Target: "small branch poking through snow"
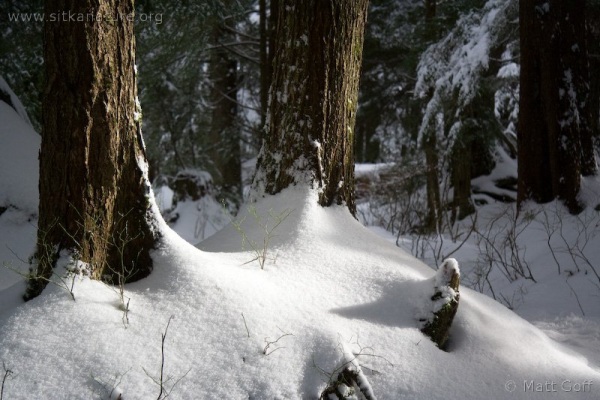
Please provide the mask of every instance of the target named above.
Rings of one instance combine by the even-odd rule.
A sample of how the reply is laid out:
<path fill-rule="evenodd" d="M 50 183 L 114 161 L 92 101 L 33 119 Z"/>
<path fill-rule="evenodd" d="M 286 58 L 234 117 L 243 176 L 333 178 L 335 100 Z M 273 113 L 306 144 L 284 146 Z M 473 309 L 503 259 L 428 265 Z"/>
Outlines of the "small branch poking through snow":
<path fill-rule="evenodd" d="M 156 400 L 163 400 L 167 398 L 171 393 L 175 387 L 180 381 L 186 377 L 191 370 L 191 368 L 183 375 L 172 384 L 170 389 L 166 391 L 166 386 L 167 382 L 171 381 L 173 377 L 165 377 L 164 371 L 165 361 L 165 343 L 169 327 L 171 322 L 174 317 L 172 314 L 169 319 L 166 327 L 164 333 L 161 334 L 161 362 L 160 375 L 159 380 L 153 377 L 148 373 L 146 369 L 142 368 L 147 376 L 158 386 L 160 387 L 160 391 L 158 396 Z"/>
<path fill-rule="evenodd" d="M 249 206 L 247 210 L 263 233 L 262 243 L 257 242 L 248 236 L 242 226 L 245 221 L 246 216 L 238 220 L 232 220 L 231 224 L 238 232 L 242 238 L 242 248 L 246 244 L 250 245 L 251 249 L 255 256 L 253 259 L 246 262 L 242 265 L 248 264 L 252 262 L 257 261 L 263 270 L 267 259 L 272 259 L 274 263 L 275 258 L 268 256 L 271 240 L 276 236 L 274 232 L 279 226 L 292 213 L 293 209 L 285 209 L 277 215 L 270 209 L 266 218 L 259 214 L 255 206 Z"/>
<path fill-rule="evenodd" d="M 250 335 L 249 330 L 247 325 L 246 320 L 243 313 L 241 313 L 247 333 L 247 336 L 249 339 Z"/>
<path fill-rule="evenodd" d="M 287 336 L 293 336 L 293 334 L 289 333 L 284 333 L 284 334 L 280 336 L 274 341 L 269 341 L 268 338 L 265 338 L 266 345 L 263 350 L 263 355 L 267 356 L 280 349 L 285 348 L 283 347 L 279 347 L 275 348 L 270 351 L 268 350 L 271 346 L 276 344 L 279 340 Z"/>
<path fill-rule="evenodd" d="M 0 400 L 4 399 L 3 398 L 4 389 L 6 380 L 13 374 L 13 371 L 7 368 L 3 361 L 3 365 L 4 373 L 0 390 Z"/>
<path fill-rule="evenodd" d="M 575 297 L 580 310 L 583 316 L 585 317 L 585 313 L 580 302 L 579 297 L 577 294 L 577 293 L 569 283 L 568 280 L 565 280 L 565 282 L 569 287 L 571 291 L 571 292 Z"/>
<path fill-rule="evenodd" d="M 123 392 L 120 387 L 124 377 L 131 371 L 131 368 L 122 374 L 116 374 L 114 375 L 112 383 L 108 382 L 96 377 L 92 373 L 91 378 L 103 388 L 108 394 L 108 398 L 111 400 L 124 400 Z"/>

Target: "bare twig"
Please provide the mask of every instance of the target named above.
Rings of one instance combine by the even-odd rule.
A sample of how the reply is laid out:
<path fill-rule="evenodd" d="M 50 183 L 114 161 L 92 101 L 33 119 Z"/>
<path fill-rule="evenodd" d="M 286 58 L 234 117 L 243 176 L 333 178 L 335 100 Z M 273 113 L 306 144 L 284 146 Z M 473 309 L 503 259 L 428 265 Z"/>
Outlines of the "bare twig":
<path fill-rule="evenodd" d="M 580 302 L 578 295 L 576 292 L 569 283 L 568 280 L 565 280 L 565 282 L 569 287 L 571 292 L 575 297 L 579 308 L 582 313 L 583 316 L 585 316 L 585 313 Z"/>
<path fill-rule="evenodd" d="M 165 353 L 164 349 L 165 345 L 165 342 L 170 324 L 174 316 L 172 316 L 174 315 L 170 316 L 166 327 L 164 333 L 161 334 L 162 338 L 161 341 L 161 357 L 160 380 L 160 391 L 157 400 L 161 400 L 164 389 L 164 375 Z"/>
<path fill-rule="evenodd" d="M 2 400 L 4 392 L 5 384 L 8 378 L 12 375 L 13 375 L 13 371 L 7 368 L 4 362 L 3 363 L 4 374 L 3 376 L 2 383 L 0 389 L 0 400 Z"/>
<path fill-rule="evenodd" d="M 244 323 L 247 333 L 247 336 L 249 339 L 250 335 L 249 330 L 247 325 L 246 320 L 243 313 L 241 313 Z"/>
<path fill-rule="evenodd" d="M 278 214 L 274 214 L 271 209 L 268 213 L 268 218 L 263 218 L 258 212 L 254 206 L 249 206 L 248 211 L 263 232 L 263 236 L 262 243 L 259 243 L 249 237 L 243 228 L 242 225 L 246 219 L 246 216 L 236 221 L 234 220 L 231 221 L 232 225 L 238 232 L 242 238 L 242 247 L 248 244 L 255 256 L 254 258 L 242 264 L 243 265 L 248 264 L 252 262 L 257 261 L 263 270 L 267 259 L 272 259 L 268 254 L 271 241 L 276 236 L 274 232 L 283 221 L 291 214 L 293 210 L 287 209 Z M 270 225 L 270 221 L 274 221 L 272 225 Z"/>
<path fill-rule="evenodd" d="M 280 349 L 285 348 L 283 347 L 279 347 L 275 348 L 270 351 L 268 350 L 271 346 L 276 344 L 279 340 L 287 336 L 293 336 L 293 334 L 289 333 L 284 333 L 275 340 L 271 341 L 267 340 L 270 338 L 265 338 L 266 345 L 263 350 L 263 355 L 267 356 Z"/>
<path fill-rule="evenodd" d="M 131 368 L 125 372 L 121 374 L 115 374 L 111 383 L 105 381 L 101 379 L 96 377 L 92 373 L 91 378 L 103 388 L 108 394 L 109 399 L 123 400 L 123 396 L 120 392 L 120 388 L 119 387 L 121 384 L 125 375 L 131 371 Z"/>
<path fill-rule="evenodd" d="M 158 378 L 155 378 L 151 375 L 150 375 L 146 369 L 142 367 L 145 373 L 160 389 L 158 396 L 156 400 L 163 400 L 167 398 L 172 392 L 178 383 L 188 375 L 191 370 L 191 368 L 171 385 L 171 388 L 167 390 L 166 385 L 168 382 L 172 380 L 172 377 L 165 377 L 165 360 L 166 356 L 165 351 L 165 344 L 168 331 L 171 322 L 175 317 L 171 315 L 166 326 L 165 331 L 161 335 L 161 361 L 160 374 Z"/>

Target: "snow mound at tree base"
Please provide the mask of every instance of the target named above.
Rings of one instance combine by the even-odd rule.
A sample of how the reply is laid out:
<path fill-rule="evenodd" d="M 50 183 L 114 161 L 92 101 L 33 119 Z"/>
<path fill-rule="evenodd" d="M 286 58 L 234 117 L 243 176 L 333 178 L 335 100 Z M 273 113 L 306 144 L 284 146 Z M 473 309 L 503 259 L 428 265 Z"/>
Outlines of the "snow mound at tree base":
<path fill-rule="evenodd" d="M 124 326 L 116 292 L 104 284 L 77 277 L 74 288 L 76 301 L 57 286 L 49 286 L 39 298 L 0 314 L 0 360 L 15 373 L 5 384 L 5 395 L 11 399 L 107 399 L 115 386 L 125 399 L 157 398 L 160 389 L 152 380 L 159 378 L 161 362 L 161 336 L 173 315 L 164 344 L 164 374 L 167 391 L 176 383 L 170 398 L 185 399 L 317 399 L 329 379 L 334 379 L 354 355 L 378 399 L 513 399 L 517 398 L 590 399 L 600 395 L 600 370 L 590 367 L 584 357 L 571 353 L 505 307 L 480 294 L 462 287 L 460 304 L 450 336 L 449 352 L 440 351 L 420 330 L 418 319 L 427 309 L 427 300 L 433 287 L 434 271 L 360 225 L 343 207 L 319 208 L 315 192 L 291 188 L 281 194 L 263 199 L 250 209 L 243 223 L 238 224 L 248 239 L 262 240 L 265 231 L 258 217 L 293 210 L 274 230 L 263 270 L 255 260 L 255 252 L 242 249 L 240 230 L 230 226 L 201 244 L 204 249 L 217 252 L 200 251 L 170 232 L 166 231 L 163 246 L 154 253 L 155 269 L 149 277 L 126 287 L 126 295 L 131 298 L 128 327 Z"/>

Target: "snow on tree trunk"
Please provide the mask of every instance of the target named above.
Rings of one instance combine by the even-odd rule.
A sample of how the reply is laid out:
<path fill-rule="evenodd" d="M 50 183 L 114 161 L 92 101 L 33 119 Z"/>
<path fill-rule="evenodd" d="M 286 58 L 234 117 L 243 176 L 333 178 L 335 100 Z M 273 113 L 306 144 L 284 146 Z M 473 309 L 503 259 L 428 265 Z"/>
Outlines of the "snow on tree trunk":
<path fill-rule="evenodd" d="M 40 156 L 40 203 L 35 275 L 49 278 L 61 250 L 67 250 L 89 264 L 94 278 L 110 280 L 125 270 L 129 282 L 146 276 L 153 270 L 150 252 L 160 235 L 155 227 L 156 217 L 151 206 L 145 151 L 141 134 L 141 113 L 137 99 L 133 20 L 126 18 L 134 13 L 133 0 L 70 1 L 66 0 L 50 0 L 45 3 L 45 14 L 85 16 L 85 21 L 69 22 L 48 22 L 45 27 L 45 47 L 46 89 L 44 95 L 43 132 Z M 31 279 L 25 298 L 35 297 L 44 289 L 44 279 Z M 91 19 L 91 15 L 107 15 L 102 21 Z"/>
<path fill-rule="evenodd" d="M 327 386 L 319 396 L 319 400 L 359 400 L 359 392 L 363 396 L 365 400 L 378 400 L 367 377 L 363 372 L 358 360 L 358 356 L 350 351 L 344 350 L 344 356 L 345 362 L 343 368 L 334 371 Z"/>
<path fill-rule="evenodd" d="M 353 141 L 364 30 L 368 0 L 348 2 L 340 0 L 325 1 L 313 0 L 300 2 L 288 0 L 279 2 L 274 53 L 273 72 L 265 139 L 259 157 L 254 187 L 258 195 L 274 194 L 291 185 L 313 185 L 320 189 L 319 203 L 324 206 L 345 203 L 351 212 L 355 214 Z"/>
<path fill-rule="evenodd" d="M 457 261 L 453 258 L 449 258 L 444 261 L 437 271 L 434 281 L 435 287 L 434 294 L 431 298 L 432 304 L 433 317 L 427 321 L 421 331 L 428 336 L 437 344 L 440 349 L 445 349 L 449 336 L 449 332 L 455 315 L 458 309 L 460 295 L 459 291 L 460 273 Z"/>

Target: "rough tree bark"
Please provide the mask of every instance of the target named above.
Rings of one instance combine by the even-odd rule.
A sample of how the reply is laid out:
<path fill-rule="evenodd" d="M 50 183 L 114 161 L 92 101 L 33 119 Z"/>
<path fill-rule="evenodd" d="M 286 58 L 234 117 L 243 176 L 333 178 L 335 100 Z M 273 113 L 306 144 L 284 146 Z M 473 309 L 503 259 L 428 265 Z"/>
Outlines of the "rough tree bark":
<path fill-rule="evenodd" d="M 559 0 L 543 1 L 520 1 L 520 18 L 521 64 L 519 117 L 518 128 L 518 162 L 519 166 L 518 205 L 529 199 L 541 203 L 557 198 L 561 199 L 571 212 L 578 212 L 581 208 L 577 198 L 580 187 L 581 175 L 593 175 L 597 172 L 592 143 L 592 121 L 589 66 L 586 41 L 585 0 L 578 0 L 567 2 Z"/>
<path fill-rule="evenodd" d="M 147 276 L 152 270 L 150 251 L 160 236 L 155 225 L 157 217 L 150 206 L 150 188 L 146 175 L 147 164 L 141 133 L 141 115 L 137 98 L 135 71 L 135 45 L 132 19 L 134 8 L 132 0 L 48 0 L 45 4 L 46 15 L 64 15 L 71 13 L 86 20 L 46 22 L 44 51 L 46 74 L 46 85 L 43 100 L 43 132 L 40 156 L 40 198 L 37 249 L 34 266 L 34 276 L 49 278 L 61 251 L 68 250 L 90 265 L 93 278 L 110 280 L 122 272 L 131 281 Z M 44 279 L 31 278 L 25 298 L 36 297 L 45 287 Z M 103 16 L 101 21 L 92 16 Z"/>
<path fill-rule="evenodd" d="M 279 2 L 278 11 L 270 103 L 265 139 L 259 158 L 254 187 L 259 194 L 274 194 L 291 185 L 300 184 L 314 185 L 320 189 L 319 203 L 324 206 L 345 203 L 351 212 L 355 214 L 353 143 L 360 67 L 362 59 L 362 47 L 368 0 L 358 0 L 350 2 L 340 0 L 311 0 L 299 2 L 287 0 Z"/>

